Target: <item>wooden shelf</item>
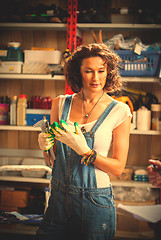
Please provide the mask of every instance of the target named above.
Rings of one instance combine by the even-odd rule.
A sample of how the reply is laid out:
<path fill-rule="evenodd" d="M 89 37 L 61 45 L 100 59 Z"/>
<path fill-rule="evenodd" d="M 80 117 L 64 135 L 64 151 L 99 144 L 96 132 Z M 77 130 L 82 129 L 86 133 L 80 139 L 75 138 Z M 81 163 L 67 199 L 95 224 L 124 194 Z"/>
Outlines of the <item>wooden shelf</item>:
<path fill-rule="evenodd" d="M 0 130 L 13 130 L 17 131 L 15 130 L 22 131 L 41 131 L 41 128 L 37 127 L 29 126 L 19 126 L 5 125 L 0 125 Z"/>
<path fill-rule="evenodd" d="M 44 159 L 43 152 L 41 149 L 24 149 L 8 148 L 1 148 L 0 151 L 0 156 L 3 157 L 13 157 L 28 158 L 37 158 Z"/>
<path fill-rule="evenodd" d="M 141 29 L 148 30 L 148 29 L 153 30 L 160 29 L 161 31 L 161 24 L 135 24 L 115 23 L 78 23 L 77 26 L 81 29 L 85 30 L 89 30 L 91 28 L 96 29 L 100 29 L 108 31 L 119 30 L 117 29 L 138 30 L 143 30 Z"/>
<path fill-rule="evenodd" d="M 33 80 L 52 80 L 65 81 L 65 76 L 63 75 L 56 75 L 53 77 L 49 74 L 10 74 L 0 73 L 0 79 L 19 79 L 24 80 L 22 79 Z M 153 76 L 155 77 L 122 77 L 123 81 L 126 82 L 134 82 L 157 83 L 161 83 L 160 79 L 161 78 Z"/>
<path fill-rule="evenodd" d="M 146 131 L 140 130 L 131 130 L 130 132 L 131 134 L 135 134 L 139 135 L 137 134 L 142 135 L 161 135 L 161 131 L 153 130 Z"/>
<path fill-rule="evenodd" d="M 0 23 L 0 28 L 10 29 L 14 30 L 12 29 L 26 30 L 30 29 L 30 30 L 34 29 L 32 30 L 51 30 L 66 31 L 67 27 L 67 24 L 63 23 L 20 23 L 22 22 L 18 23 L 10 22 L 12 23 L 10 23 L 6 22 L 8 23 Z"/>
<path fill-rule="evenodd" d="M 90 28 L 96 29 L 100 29 L 100 28 L 106 31 L 111 31 L 119 29 L 136 30 L 143 30 L 141 29 L 148 30 L 148 29 L 153 30 L 160 29 L 161 31 L 161 24 L 133 24 L 115 23 L 78 23 L 77 26 L 80 29 L 89 31 Z M 65 23 L 20 23 L 22 22 L 18 23 L 10 22 L 12 23 L 7 22 L 9 23 L 0 23 L 0 28 L 12 29 L 27 30 L 25 29 L 44 30 L 49 30 L 66 31 L 67 27 L 67 24 Z"/>
<path fill-rule="evenodd" d="M 155 77 L 122 77 L 123 81 L 126 82 L 130 82 L 128 83 L 133 82 L 138 83 L 136 82 L 140 83 L 142 82 L 143 83 L 161 83 L 161 79 L 159 77 L 153 76 Z"/>
<path fill-rule="evenodd" d="M 7 130 L 11 131 L 9 130 L 20 131 L 41 131 L 41 128 L 37 127 L 36 128 L 32 126 L 18 126 L 4 125 L 0 125 L 0 130 Z M 149 135 L 161 135 L 161 131 L 151 130 L 147 131 L 135 130 L 131 130 L 131 134 Z"/>
<path fill-rule="evenodd" d="M 129 187 L 139 187 L 137 188 L 143 187 L 147 187 L 154 188 L 156 187 L 152 186 L 152 184 L 148 182 L 141 182 L 137 181 L 139 182 L 135 181 L 130 180 L 132 181 L 122 181 L 118 180 L 120 181 L 111 181 L 113 187 L 114 186 Z"/>
<path fill-rule="evenodd" d="M 49 184 L 50 180 L 49 179 L 41 178 L 29 178 L 25 177 L 13 176 L 0 176 L 0 181 L 15 182 L 35 183 L 41 184 L 39 183 L 45 184 L 43 183 L 48 184 Z"/>
<path fill-rule="evenodd" d="M 6 73 L 2 74 L 1 72 L 0 77 L 0 79 L 20 79 L 24 80 L 22 79 L 33 80 L 54 80 L 65 81 L 65 79 L 64 75 L 56 75 L 53 77 L 49 74 L 10 74 L 12 73 L 8 74 L 4 74 Z"/>

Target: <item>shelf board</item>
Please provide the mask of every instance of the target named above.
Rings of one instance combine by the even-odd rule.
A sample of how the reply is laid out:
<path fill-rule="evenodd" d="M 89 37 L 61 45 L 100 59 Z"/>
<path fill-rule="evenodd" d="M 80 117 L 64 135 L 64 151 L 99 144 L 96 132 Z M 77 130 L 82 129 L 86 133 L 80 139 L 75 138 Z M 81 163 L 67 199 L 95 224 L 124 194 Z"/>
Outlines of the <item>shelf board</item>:
<path fill-rule="evenodd" d="M 161 131 L 153 130 L 146 131 L 142 130 L 131 130 L 130 132 L 131 134 L 144 135 L 161 135 Z"/>
<path fill-rule="evenodd" d="M 148 29 L 152 30 L 159 29 L 161 30 L 161 24 L 137 24 L 115 23 L 78 23 L 77 26 L 81 29 L 85 30 L 89 30 L 91 28 L 96 29 L 100 29 L 108 31 L 120 29 L 129 30 L 141 30 L 143 29 L 148 30 Z"/>
<path fill-rule="evenodd" d="M 0 176 L 0 181 L 16 182 L 20 182 L 35 183 L 42 184 L 46 183 L 44 184 L 49 184 L 50 180 L 49 179 L 41 178 L 29 178 L 25 177 L 13 176 Z"/>
<path fill-rule="evenodd" d="M 0 73 L 0 79 L 17 79 L 38 80 L 52 80 L 65 81 L 65 76 L 63 75 L 56 75 L 53 77 L 49 74 L 10 74 Z M 125 82 L 138 82 L 155 83 L 160 83 L 160 78 L 158 77 L 122 77 L 122 80 Z"/>
<path fill-rule="evenodd" d="M 122 181 L 118 180 L 120 181 L 111 181 L 113 187 L 114 186 L 129 187 L 136 187 L 141 188 L 139 187 L 144 187 L 157 188 L 155 187 L 150 183 L 148 182 L 131 181 L 133 180 L 129 181 Z"/>
<path fill-rule="evenodd" d="M 100 29 L 100 28 L 106 31 L 110 31 L 118 29 L 137 30 L 141 29 L 140 30 L 144 29 L 146 30 L 151 29 L 149 30 L 161 29 L 161 24 L 141 24 L 115 23 L 77 23 L 77 27 L 83 30 L 88 30 L 88 32 L 90 28 L 96 29 Z M 10 22 L 12 23 L 0 23 L 0 28 L 13 29 L 19 29 L 24 30 L 29 29 L 40 30 L 51 30 L 66 31 L 67 27 L 67 24 L 65 23 L 20 23 L 16 23 Z"/>
<path fill-rule="evenodd" d="M 53 77 L 49 74 L 10 74 L 12 73 L 8 74 L 2 73 L 0 75 L 0 79 L 20 79 L 35 80 L 57 80 L 61 81 L 60 80 L 64 81 L 65 79 L 64 75 L 56 75 Z"/>
<path fill-rule="evenodd" d="M 0 151 L 0 156 L 3 157 L 13 157 L 28 158 L 43 158 L 44 160 L 43 151 L 40 149 L 24 149 L 8 148 L 1 148 Z"/>
<path fill-rule="evenodd" d="M 22 131 L 41 131 L 41 128 L 37 127 L 29 126 L 18 126 L 4 125 L 0 125 L 0 130 L 7 130 L 11 131 L 9 130 Z M 151 130 L 147 131 L 135 130 L 131 130 L 131 134 L 149 135 L 161 135 L 161 131 Z"/>
<path fill-rule="evenodd" d="M 41 131 L 41 128 L 37 127 L 29 126 L 19 126 L 5 125 L 0 125 L 0 130 L 13 130 L 17 131 L 15 130 L 22 131 Z"/>
<path fill-rule="evenodd" d="M 30 29 L 37 30 L 51 30 L 66 31 L 67 27 L 67 24 L 63 23 L 20 23 L 22 22 L 18 23 L 10 22 L 12 23 L 0 23 L 0 28 L 11 29 L 13 30 L 14 29 L 26 30 Z"/>
<path fill-rule="evenodd" d="M 155 77 L 122 77 L 122 80 L 125 82 L 137 82 L 135 83 L 139 82 L 138 83 L 144 82 L 142 83 L 161 83 L 160 79 L 161 78 L 157 77 L 153 76 Z"/>

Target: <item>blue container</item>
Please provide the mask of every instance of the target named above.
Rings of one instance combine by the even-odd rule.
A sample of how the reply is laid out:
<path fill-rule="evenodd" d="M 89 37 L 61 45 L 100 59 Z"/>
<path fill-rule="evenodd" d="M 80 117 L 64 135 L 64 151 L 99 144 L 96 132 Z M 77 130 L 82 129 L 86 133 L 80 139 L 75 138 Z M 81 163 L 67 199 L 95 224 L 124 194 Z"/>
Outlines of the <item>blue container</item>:
<path fill-rule="evenodd" d="M 44 113 L 46 117 L 46 118 L 49 122 L 50 125 L 50 114 L 51 110 L 45 109 L 27 109 L 26 112 L 26 125 L 31 126 L 32 126 L 37 122 L 43 119 Z"/>
<path fill-rule="evenodd" d="M 114 51 L 123 59 L 122 68 L 120 72 L 121 76 L 155 76 L 159 74 L 160 66 L 160 60 L 161 52 L 157 51 L 142 51 L 140 56 L 132 51 L 128 50 L 117 50 L 119 51 Z"/>
<path fill-rule="evenodd" d="M 133 177 L 134 182 L 135 181 L 148 182 L 149 180 L 149 179 L 147 175 L 138 175 L 134 174 Z"/>

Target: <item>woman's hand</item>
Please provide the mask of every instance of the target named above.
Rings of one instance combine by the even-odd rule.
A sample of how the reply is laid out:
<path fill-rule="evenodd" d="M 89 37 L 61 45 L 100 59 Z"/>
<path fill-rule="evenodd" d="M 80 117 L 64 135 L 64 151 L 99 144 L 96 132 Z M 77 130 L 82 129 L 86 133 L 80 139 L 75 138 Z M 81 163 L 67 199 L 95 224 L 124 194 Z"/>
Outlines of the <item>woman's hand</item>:
<path fill-rule="evenodd" d="M 52 130 L 55 136 L 55 140 L 56 139 L 63 143 L 67 145 L 80 155 L 84 156 L 85 155 L 92 150 L 88 147 L 88 146 L 85 138 L 80 128 L 77 123 L 73 124 L 75 125 L 75 134 L 66 123 L 64 120 L 61 120 L 61 126 L 57 124 L 55 124 L 55 126 Z"/>
<path fill-rule="evenodd" d="M 38 136 L 38 141 L 40 149 L 44 150 L 42 151 L 46 151 L 48 150 L 54 146 L 54 139 L 51 134 L 47 133 L 40 133 Z"/>

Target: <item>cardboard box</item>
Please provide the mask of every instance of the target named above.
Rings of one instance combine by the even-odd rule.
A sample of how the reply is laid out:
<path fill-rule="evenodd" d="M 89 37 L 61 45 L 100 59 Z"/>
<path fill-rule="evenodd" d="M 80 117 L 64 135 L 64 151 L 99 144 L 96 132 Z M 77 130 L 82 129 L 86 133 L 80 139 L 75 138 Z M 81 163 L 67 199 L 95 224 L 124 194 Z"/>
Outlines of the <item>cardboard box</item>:
<path fill-rule="evenodd" d="M 22 73 L 22 68 L 23 62 L 20 62 L 16 61 L 18 62 L 10 61 L 11 62 L 7 61 L 3 62 L 3 60 L 0 64 L 0 73 Z"/>
<path fill-rule="evenodd" d="M 18 190 L 12 191 L 14 190 L 1 190 L 1 206 L 12 207 L 26 207 L 28 203 L 28 191 Z"/>
<path fill-rule="evenodd" d="M 56 50 L 48 50 L 50 51 L 46 50 L 24 50 L 24 61 L 25 63 L 34 62 L 40 63 L 53 64 L 60 64 L 61 59 L 61 55 L 62 55 L 60 51 Z"/>

